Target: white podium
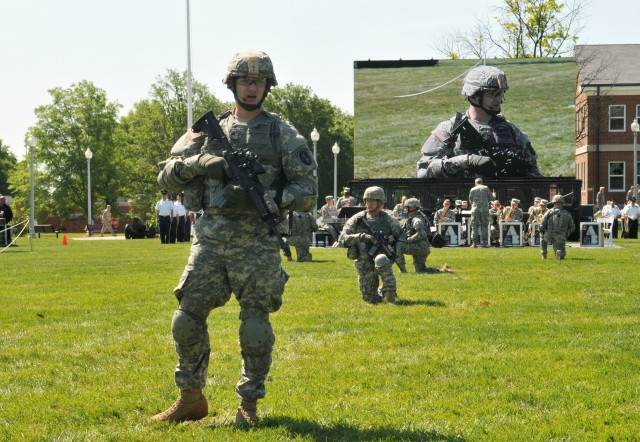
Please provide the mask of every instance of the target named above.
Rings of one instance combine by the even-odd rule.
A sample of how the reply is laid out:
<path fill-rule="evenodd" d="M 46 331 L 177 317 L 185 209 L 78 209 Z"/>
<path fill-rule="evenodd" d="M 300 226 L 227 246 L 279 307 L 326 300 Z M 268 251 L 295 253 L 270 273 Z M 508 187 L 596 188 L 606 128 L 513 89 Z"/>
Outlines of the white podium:
<path fill-rule="evenodd" d="M 523 224 L 520 222 L 501 222 L 500 225 L 500 243 L 502 247 L 519 247 L 523 246 L 523 235 L 524 237 Z"/>
<path fill-rule="evenodd" d="M 462 237 L 461 239 L 462 232 L 461 223 L 452 222 L 442 222 L 438 224 L 438 232 L 445 240 L 445 247 L 455 247 L 460 246 Z"/>

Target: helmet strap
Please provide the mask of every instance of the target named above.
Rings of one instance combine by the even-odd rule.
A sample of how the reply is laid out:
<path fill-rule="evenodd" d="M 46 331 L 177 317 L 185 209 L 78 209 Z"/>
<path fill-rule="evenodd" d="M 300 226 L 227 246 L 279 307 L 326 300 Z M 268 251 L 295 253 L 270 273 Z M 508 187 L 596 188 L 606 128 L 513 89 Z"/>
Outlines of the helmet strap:
<path fill-rule="evenodd" d="M 472 97 L 467 97 L 467 99 L 471 105 L 477 108 L 479 108 L 486 112 L 488 114 L 492 116 L 496 116 L 500 113 L 499 109 L 498 111 L 489 109 L 483 106 L 483 98 L 484 92 L 480 92 L 480 93 L 476 95 L 479 95 L 479 99 L 477 103 L 471 100 Z"/>

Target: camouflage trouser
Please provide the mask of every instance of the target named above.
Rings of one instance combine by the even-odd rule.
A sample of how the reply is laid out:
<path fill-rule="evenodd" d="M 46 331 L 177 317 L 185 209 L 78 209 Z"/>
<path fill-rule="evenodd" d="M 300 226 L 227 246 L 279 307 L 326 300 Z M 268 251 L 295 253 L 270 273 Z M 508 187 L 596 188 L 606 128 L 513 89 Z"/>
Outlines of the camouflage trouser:
<path fill-rule="evenodd" d="M 306 262 L 308 258 L 309 254 L 309 245 L 297 245 L 295 246 L 297 258 L 298 263 L 299 262 Z"/>
<path fill-rule="evenodd" d="M 252 324 L 250 328 L 258 324 L 266 338 L 256 346 L 241 337 L 240 344 L 243 360 L 241 378 L 236 387 L 236 394 L 244 400 L 255 400 L 265 396 L 264 382 L 270 368 L 272 348 L 275 340 L 268 321 L 270 312 L 274 312 L 280 308 L 285 284 L 288 276 L 281 267 L 281 259 L 277 241 L 266 232 L 255 227 L 259 220 L 245 220 L 226 217 L 204 215 L 195 224 L 196 235 L 192 244 L 188 263 L 174 292 L 179 301 L 172 327 L 178 359 L 175 375 L 176 384 L 181 389 L 201 389 L 206 386 L 207 372 L 210 352 L 210 342 L 206 320 L 211 310 L 225 305 L 233 291 L 240 306 L 241 331 L 244 324 Z"/>
<path fill-rule="evenodd" d="M 479 211 L 473 211 L 471 216 L 472 239 L 476 245 L 489 246 L 489 212 Z"/>
<path fill-rule="evenodd" d="M 359 257 L 353 264 L 358 272 L 358 284 L 364 301 L 371 303 L 378 303 L 381 299 L 378 293 L 379 276 L 382 282 L 380 291 L 383 295 L 389 292 L 396 292 L 396 280 L 392 268 L 392 262 L 385 257 L 387 262 L 381 257 L 378 261 L 383 261 L 381 265 L 374 263 L 374 259 L 370 258 Z"/>
<path fill-rule="evenodd" d="M 540 245 L 541 251 L 542 256 L 547 256 L 547 247 L 549 242 L 551 242 L 553 246 L 554 256 L 556 256 L 559 250 L 560 254 L 560 259 L 564 259 L 566 255 L 566 250 L 565 245 L 566 239 L 560 236 L 541 235 Z"/>

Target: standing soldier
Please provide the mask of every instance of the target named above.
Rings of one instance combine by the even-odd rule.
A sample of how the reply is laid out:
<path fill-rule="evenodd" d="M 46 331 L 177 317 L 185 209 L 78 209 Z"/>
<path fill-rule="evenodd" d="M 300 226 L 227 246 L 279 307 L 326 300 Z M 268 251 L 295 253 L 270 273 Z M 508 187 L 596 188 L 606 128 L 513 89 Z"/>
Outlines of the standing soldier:
<path fill-rule="evenodd" d="M 434 273 L 451 272 L 450 268 L 446 263 L 441 269 L 435 268 L 426 268 L 426 260 L 430 252 L 430 244 L 428 239 L 430 228 L 428 220 L 420 210 L 420 201 L 416 198 L 409 198 L 405 201 L 404 205 L 407 218 L 403 226 L 407 239 L 403 251 L 404 254 L 412 255 L 413 259 L 414 267 L 416 273 Z"/>
<path fill-rule="evenodd" d="M 315 232 L 319 229 L 317 223 L 314 217 L 308 212 L 301 212 L 293 211 L 289 213 L 289 223 L 290 233 L 287 242 L 296 248 L 297 262 L 312 262 L 312 255 L 309 250 L 312 239 L 312 232 Z"/>
<path fill-rule="evenodd" d="M 204 211 L 195 224 L 195 235 L 187 265 L 174 292 L 179 303 L 172 322 L 172 331 L 178 358 L 174 379 L 181 395 L 169 409 L 154 416 L 154 420 L 177 422 L 202 419 L 208 415 L 207 401 L 202 391 L 206 384 L 210 347 L 207 319 L 212 309 L 224 306 L 233 292 L 240 305 L 239 343 L 242 357 L 241 377 L 236 386 L 236 394 L 241 400 L 235 419 L 237 424 L 255 424 L 257 420 L 257 401 L 266 395 L 265 381 L 270 369 L 275 338 L 268 316 L 281 307 L 284 288 L 288 276 L 282 268 L 278 240 L 262 220 L 247 191 L 228 178 L 229 169 L 220 141 L 190 130 L 173 146 L 172 155 L 164 164 L 158 178 L 160 184 L 174 191 L 185 191 L 184 204 L 189 211 Z M 308 211 L 313 208 L 317 195 L 317 185 L 314 175 L 316 163 L 304 139 L 294 127 L 262 108 L 262 104 L 270 90 L 277 83 L 271 59 L 262 51 L 248 50 L 237 53 L 231 58 L 223 81 L 234 94 L 235 109 L 220 116 L 219 123 L 227 138 L 239 149 L 245 149 L 255 155 L 265 170 L 258 178 L 264 190 L 274 201 L 283 216 L 286 210 Z"/>
<path fill-rule="evenodd" d="M 497 68 L 489 66 L 479 66 L 470 70 L 465 78 L 462 90 L 470 105 L 466 112 L 469 121 L 485 141 L 479 147 L 477 141 L 451 131 L 461 120 L 462 114 L 440 123 L 434 130 L 421 149 L 421 157 L 417 165 L 417 178 L 437 179 L 483 177 L 541 177 L 537 165 L 537 156 L 526 134 L 500 114 L 505 92 L 509 89 L 505 73 Z"/>
<path fill-rule="evenodd" d="M 358 284 L 364 301 L 373 304 L 378 304 L 385 296 L 389 303 L 395 304 L 397 295 L 396 279 L 392 267 L 395 259 L 401 269 L 401 272 L 406 273 L 402 252 L 406 237 L 398 221 L 384 211 L 385 194 L 382 188 L 375 186 L 366 189 L 363 198 L 365 205 L 365 210 L 354 215 L 346 222 L 339 239 L 340 246 L 348 248 L 348 257 L 356 260 L 354 265 L 358 273 Z M 395 256 L 387 256 L 379 242 L 384 243 Z M 379 289 L 379 277 L 383 282 Z"/>
<path fill-rule="evenodd" d="M 111 223 L 112 219 L 111 206 L 107 205 L 105 209 L 101 213 L 101 220 L 102 226 L 100 236 L 103 237 L 105 231 L 109 231 L 112 236 L 116 236 Z"/>
<path fill-rule="evenodd" d="M 542 259 L 547 259 L 547 245 L 550 241 L 553 245 L 554 253 L 556 259 L 563 260 L 566 254 L 565 247 L 566 238 L 575 230 L 575 225 L 572 216 L 567 210 L 563 209 L 564 199 L 561 195 L 555 195 L 552 200 L 554 208 L 548 210 L 543 216 L 540 228 L 541 235 L 541 251 Z"/>
<path fill-rule="evenodd" d="M 475 185 L 470 191 L 469 196 L 469 200 L 472 206 L 471 211 L 471 222 L 473 243 L 471 247 L 489 247 L 489 213 L 491 202 L 493 198 L 491 190 L 483 182 L 482 178 L 475 178 Z"/>

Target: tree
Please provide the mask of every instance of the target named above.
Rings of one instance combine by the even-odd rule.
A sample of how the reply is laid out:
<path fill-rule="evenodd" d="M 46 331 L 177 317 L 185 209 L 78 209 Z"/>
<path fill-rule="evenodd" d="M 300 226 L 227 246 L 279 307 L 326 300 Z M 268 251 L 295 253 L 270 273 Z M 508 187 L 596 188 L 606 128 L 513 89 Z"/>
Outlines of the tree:
<path fill-rule="evenodd" d="M 11 172 L 16 166 L 17 160 L 14 154 L 9 150 L 9 146 L 3 144 L 2 138 L 0 141 L 0 194 L 10 194 L 9 191 L 8 179 Z"/>
<path fill-rule="evenodd" d="M 158 163 L 167 159 L 170 155 L 171 146 L 187 131 L 187 72 L 181 73 L 175 70 L 168 70 L 164 77 L 158 77 L 157 82 L 150 89 L 149 97 L 134 104 L 133 109 L 121 119 L 117 137 L 119 147 L 118 152 L 127 178 L 122 187 L 122 191 L 131 206 L 132 213 L 146 220 L 152 212 L 160 190 L 156 180 L 158 173 Z M 212 110 L 217 113 L 224 109 L 225 105 L 212 94 L 205 85 L 194 80 L 192 85 L 194 121 L 207 111 Z"/>
<path fill-rule="evenodd" d="M 97 206 L 99 202 L 110 204 L 116 202 L 121 180 L 120 169 L 117 165 L 113 135 L 117 124 L 117 116 L 120 105 L 115 102 L 109 102 L 104 91 L 87 80 L 71 85 L 69 89 L 57 88 L 49 90 L 53 103 L 36 108 L 37 124 L 30 130 L 37 141 L 34 153 L 37 168 L 42 171 L 40 179 L 50 197 L 48 208 L 51 214 L 67 218 L 76 212 L 84 212 L 87 207 L 87 161 L 84 153 L 89 147 L 94 155 L 91 161 L 92 203 Z"/>
<path fill-rule="evenodd" d="M 504 5 L 499 8 L 501 15 L 495 19 L 502 30 L 502 38 L 495 38 L 490 34 L 492 42 L 509 58 L 546 57 L 554 57 L 571 53 L 579 32 L 583 29 L 582 16 L 584 9 L 589 3 L 585 0 L 571 0 L 570 4 L 559 3 L 554 0 L 504 0 Z"/>
<path fill-rule="evenodd" d="M 333 194 L 333 184 L 334 158 L 331 150 L 334 143 L 338 143 L 340 150 L 338 161 L 338 182 L 341 187 L 354 177 L 354 156 L 353 152 L 354 128 L 353 116 L 347 114 L 332 104 L 329 100 L 320 98 L 308 87 L 292 84 L 288 84 L 283 87 L 274 88 L 265 101 L 265 109 L 279 114 L 294 125 L 301 135 L 310 141 L 310 134 L 314 127 L 320 132 L 320 138 L 317 144 L 319 203 L 324 201 L 323 196 Z M 313 150 L 313 144 L 309 141 L 309 147 Z"/>

